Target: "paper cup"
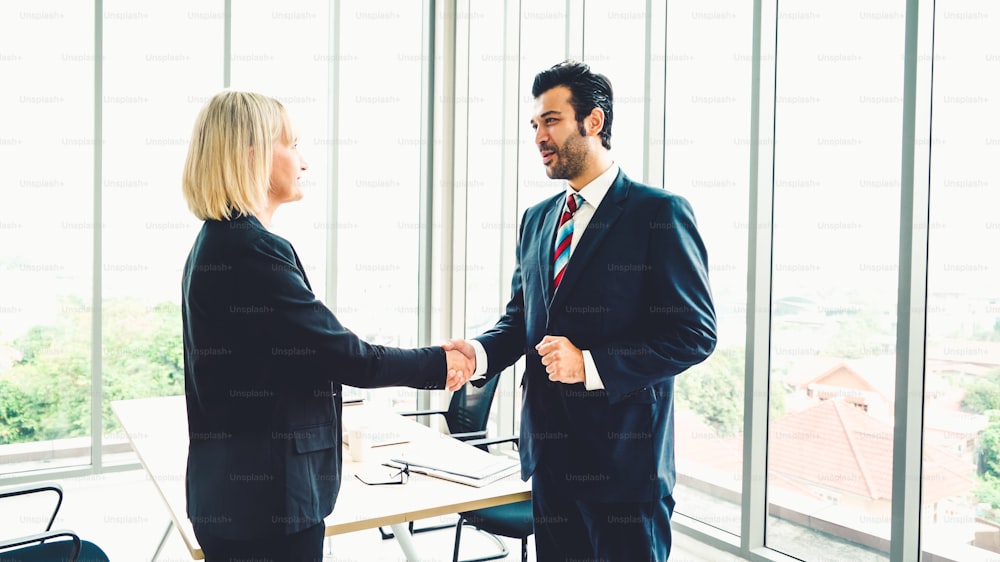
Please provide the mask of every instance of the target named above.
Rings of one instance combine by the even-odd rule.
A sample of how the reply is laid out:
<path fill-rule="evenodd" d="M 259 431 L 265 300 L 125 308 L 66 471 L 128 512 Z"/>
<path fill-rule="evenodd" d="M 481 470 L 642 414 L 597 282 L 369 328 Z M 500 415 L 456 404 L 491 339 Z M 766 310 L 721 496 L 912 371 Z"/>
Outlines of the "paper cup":
<path fill-rule="evenodd" d="M 351 429 L 348 436 L 349 442 L 349 448 L 352 460 L 356 462 L 361 462 L 365 460 L 371 445 L 370 437 L 366 428 Z"/>

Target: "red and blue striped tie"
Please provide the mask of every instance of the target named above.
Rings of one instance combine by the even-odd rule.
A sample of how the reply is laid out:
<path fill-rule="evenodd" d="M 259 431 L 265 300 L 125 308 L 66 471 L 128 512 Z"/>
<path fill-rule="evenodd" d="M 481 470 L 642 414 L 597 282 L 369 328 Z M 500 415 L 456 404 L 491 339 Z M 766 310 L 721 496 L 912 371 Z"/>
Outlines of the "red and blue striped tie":
<path fill-rule="evenodd" d="M 582 201 L 582 197 L 575 192 L 567 196 L 557 231 L 553 257 L 553 269 L 554 273 L 553 288 L 557 288 L 560 283 L 569 260 L 574 227 L 572 219 Z"/>

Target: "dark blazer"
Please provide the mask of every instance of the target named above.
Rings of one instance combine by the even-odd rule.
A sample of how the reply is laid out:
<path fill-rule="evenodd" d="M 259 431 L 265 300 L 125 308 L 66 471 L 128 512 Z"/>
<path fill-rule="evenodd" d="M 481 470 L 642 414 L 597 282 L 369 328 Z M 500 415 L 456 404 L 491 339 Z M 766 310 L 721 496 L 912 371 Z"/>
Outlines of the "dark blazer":
<path fill-rule="evenodd" d="M 673 444 L 673 377 L 708 357 L 716 344 L 715 314 L 707 274 L 707 256 L 689 203 L 679 195 L 633 182 L 620 171 L 575 248 L 557 292 L 552 290 L 552 253 L 558 218 L 565 198 L 564 191 L 528 209 L 522 216 L 511 297 L 504 314 L 494 327 L 477 337 L 488 355 L 489 376 L 494 376 L 525 354 L 520 442 L 522 478 L 527 480 L 541 462 L 562 479 L 574 496 L 598 500 L 639 501 L 659 498 L 671 493 L 675 480 Z M 566 336 L 580 350 L 589 350 L 606 389 L 588 392 L 582 383 L 570 385 L 550 381 L 534 347 L 546 335 Z"/>
<path fill-rule="evenodd" d="M 229 221 L 206 221 L 192 247 L 184 270 L 182 292 L 185 384 L 190 442 L 186 477 L 188 514 L 197 532 L 234 540 L 284 535 L 316 525 L 332 512 L 341 482 L 342 435 L 340 426 L 342 384 L 366 388 L 396 386 L 432 389 L 444 388 L 447 370 L 445 352 L 440 348 L 400 349 L 367 344 L 342 325 L 328 308 L 314 296 L 299 259 L 289 242 L 265 229 L 255 217 L 242 217 Z"/>

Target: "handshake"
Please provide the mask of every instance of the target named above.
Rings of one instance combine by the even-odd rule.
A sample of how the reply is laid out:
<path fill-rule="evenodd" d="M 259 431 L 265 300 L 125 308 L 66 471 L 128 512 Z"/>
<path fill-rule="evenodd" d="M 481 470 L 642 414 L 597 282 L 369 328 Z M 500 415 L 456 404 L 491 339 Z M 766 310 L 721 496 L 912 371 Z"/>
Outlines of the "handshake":
<path fill-rule="evenodd" d="M 586 375 L 583 352 L 566 337 L 547 335 L 534 347 L 550 381 L 568 384 L 585 383 Z M 450 391 L 458 390 L 474 375 L 477 365 L 475 348 L 468 340 L 453 339 L 445 341 L 441 346 L 447 353 L 447 370 L 446 389 Z"/>
<path fill-rule="evenodd" d="M 446 389 L 450 391 L 456 391 L 466 384 L 476 371 L 476 354 L 472 345 L 467 340 L 452 340 L 445 341 L 441 346 L 446 351 L 447 361 L 447 370 Z"/>

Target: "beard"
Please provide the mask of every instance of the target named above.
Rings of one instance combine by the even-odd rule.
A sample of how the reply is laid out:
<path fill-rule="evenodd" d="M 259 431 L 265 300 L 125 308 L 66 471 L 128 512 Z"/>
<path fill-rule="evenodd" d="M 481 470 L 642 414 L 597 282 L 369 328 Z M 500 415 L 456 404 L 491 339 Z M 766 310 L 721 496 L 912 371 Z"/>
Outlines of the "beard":
<path fill-rule="evenodd" d="M 581 135 L 570 135 L 562 146 L 548 145 L 542 147 L 543 150 L 553 151 L 555 156 L 555 163 L 546 167 L 546 173 L 550 179 L 572 179 L 579 176 L 583 172 L 589 149 L 586 139 Z"/>

